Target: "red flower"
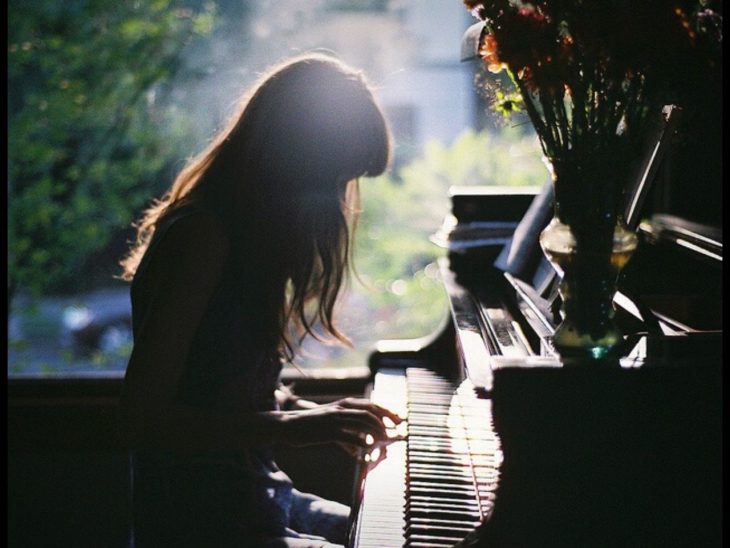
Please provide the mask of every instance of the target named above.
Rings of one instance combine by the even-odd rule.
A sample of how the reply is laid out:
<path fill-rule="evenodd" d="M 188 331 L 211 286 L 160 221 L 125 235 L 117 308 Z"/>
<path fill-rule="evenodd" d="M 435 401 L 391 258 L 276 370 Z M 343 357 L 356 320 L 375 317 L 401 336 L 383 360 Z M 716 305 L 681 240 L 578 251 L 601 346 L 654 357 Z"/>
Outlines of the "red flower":
<path fill-rule="evenodd" d="M 717 74 L 721 58 L 722 16 L 706 6 L 710 0 L 519 0 L 463 1 L 475 16 L 486 22 L 486 30 L 479 52 L 491 73 L 508 69 L 522 96 L 526 110 L 536 128 L 546 154 L 553 159 L 576 146 L 583 147 L 615 139 L 618 123 L 626 125 L 633 138 L 640 135 L 648 113 L 664 104 L 686 100 L 707 75 Z"/>
<path fill-rule="evenodd" d="M 493 34 L 486 34 L 479 51 L 479 54 L 487 65 L 488 70 L 493 73 L 498 73 L 508 66 L 499 59 L 497 51 L 498 51 L 498 47 L 496 39 Z"/>

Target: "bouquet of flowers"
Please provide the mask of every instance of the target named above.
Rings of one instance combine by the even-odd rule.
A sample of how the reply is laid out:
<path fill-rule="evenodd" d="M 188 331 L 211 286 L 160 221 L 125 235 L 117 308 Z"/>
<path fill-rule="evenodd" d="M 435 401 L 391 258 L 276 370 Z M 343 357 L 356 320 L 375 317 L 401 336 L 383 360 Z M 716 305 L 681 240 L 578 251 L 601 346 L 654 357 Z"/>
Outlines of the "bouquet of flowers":
<path fill-rule="evenodd" d="M 473 15 L 485 22 L 479 53 L 492 73 L 506 70 L 515 88 L 510 92 L 494 88 L 493 97 L 497 110 L 507 114 L 522 110 L 526 111 L 539 138 L 544 155 L 550 163 L 559 185 L 555 188 L 569 225 L 571 216 L 616 213 L 631 162 L 651 117 L 657 116 L 664 104 L 681 102 L 683 91 L 707 73 L 707 65 L 719 62 L 721 15 L 702 0 L 500 0 L 484 1 L 464 0 Z"/>
<path fill-rule="evenodd" d="M 692 93 L 696 94 L 707 74 L 717 74 L 721 36 L 721 15 L 709 7 L 708 0 L 464 0 L 465 5 L 484 23 L 479 38 L 479 55 L 492 73 L 506 72 L 515 88 L 507 91 L 491 86 L 497 109 L 505 113 L 525 111 L 533 125 L 553 175 L 555 216 L 539 238 L 548 259 L 563 273 L 560 285 L 562 321 L 551 340 L 559 353 L 603 357 L 620 345 L 621 333 L 614 321 L 612 302 L 618 273 L 629 259 L 637 244 L 637 236 L 622 223 L 623 192 L 632 167 L 641 153 L 647 128 L 665 104 L 681 102 Z"/>

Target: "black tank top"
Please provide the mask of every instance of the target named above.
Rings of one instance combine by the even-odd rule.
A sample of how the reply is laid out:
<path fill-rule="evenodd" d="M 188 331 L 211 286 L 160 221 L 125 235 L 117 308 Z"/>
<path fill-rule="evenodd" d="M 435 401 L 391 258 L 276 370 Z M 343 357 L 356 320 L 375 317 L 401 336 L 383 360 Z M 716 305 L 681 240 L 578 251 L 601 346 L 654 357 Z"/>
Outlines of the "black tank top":
<path fill-rule="evenodd" d="M 287 525 L 292 486 L 290 478 L 276 466 L 269 447 L 258 447 L 235 452 L 213 452 L 191 455 L 160 451 L 132 452 L 134 523 L 135 546 L 244 546 L 258 535 L 280 535 Z M 278 385 L 282 364 L 277 352 L 273 351 L 260 336 L 260 327 L 257 323 L 256 287 L 247 287 L 247 277 L 233 267 L 233 261 L 229 259 L 207 306 L 191 345 L 177 394 L 178 402 L 206 409 L 228 410 L 232 412 L 254 412 L 277 409 L 273 391 Z M 186 205 L 171 213 L 161 221 L 137 270 L 131 288 L 133 331 L 136 336 L 154 296 L 154 288 L 145 277 L 146 268 L 158 245 L 172 225 L 180 219 L 200 212 L 200 206 Z M 237 387 L 235 401 L 220 398 L 232 385 Z"/>
<path fill-rule="evenodd" d="M 254 277 L 233 269 L 234 262 L 230 257 L 224 268 L 219 282 L 210 299 L 195 335 L 186 362 L 178 393 L 181 403 L 202 407 L 214 407 L 222 403 L 255 411 L 271 410 L 275 408 L 274 390 L 278 384 L 282 365 L 276 349 L 268 348 L 259 331 L 259 312 L 256 308 L 255 299 L 247 299 L 247 294 L 254 296 L 258 289 L 250 286 Z M 131 287 L 133 330 L 136 335 L 153 296 L 153 291 L 145 281 L 146 268 L 159 243 L 173 224 L 183 217 L 200 213 L 201 206 L 190 204 L 181 207 L 169 214 L 158 226 L 148 248 L 139 265 Z M 244 388 L 240 402 L 220 402 L 221 391 L 234 383 Z"/>

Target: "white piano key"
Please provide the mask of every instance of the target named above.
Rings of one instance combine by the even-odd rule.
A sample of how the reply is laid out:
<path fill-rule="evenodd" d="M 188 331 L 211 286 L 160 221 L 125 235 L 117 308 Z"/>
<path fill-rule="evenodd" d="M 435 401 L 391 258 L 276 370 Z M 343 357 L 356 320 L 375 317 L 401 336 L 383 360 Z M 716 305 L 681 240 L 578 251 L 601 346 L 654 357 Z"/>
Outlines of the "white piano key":
<path fill-rule="evenodd" d="M 490 401 L 478 398 L 472 384 L 467 380 L 456 386 L 432 371 L 419 368 L 401 370 L 381 370 L 376 375 L 371 397 L 373 401 L 391 409 L 408 419 L 400 425 L 399 434 L 407 433 L 407 440 L 395 442 L 388 446 L 386 457 L 370 470 L 365 480 L 358 524 L 357 548 L 376 547 L 425 547 L 452 546 L 480 524 L 493 510 L 502 454 L 498 437 L 493 433 Z"/>

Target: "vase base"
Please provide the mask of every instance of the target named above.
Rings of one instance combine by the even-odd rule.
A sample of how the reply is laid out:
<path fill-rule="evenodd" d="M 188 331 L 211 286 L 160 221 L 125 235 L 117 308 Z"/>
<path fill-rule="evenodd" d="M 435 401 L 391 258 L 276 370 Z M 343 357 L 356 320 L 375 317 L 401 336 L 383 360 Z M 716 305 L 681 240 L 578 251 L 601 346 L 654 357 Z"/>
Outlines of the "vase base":
<path fill-rule="evenodd" d="M 584 359 L 597 360 L 619 357 L 618 346 L 608 347 L 602 346 L 580 347 L 562 347 L 556 346 L 553 342 L 553 346 L 561 358 L 572 360 L 586 360 Z"/>
<path fill-rule="evenodd" d="M 614 356 L 619 349 L 623 340 L 621 334 L 618 330 L 609 330 L 603 336 L 596 338 L 588 334 L 581 333 L 573 326 L 569 323 L 565 322 L 559 326 L 551 340 L 553 346 L 561 357 L 570 358 L 580 358 L 601 359 Z"/>

